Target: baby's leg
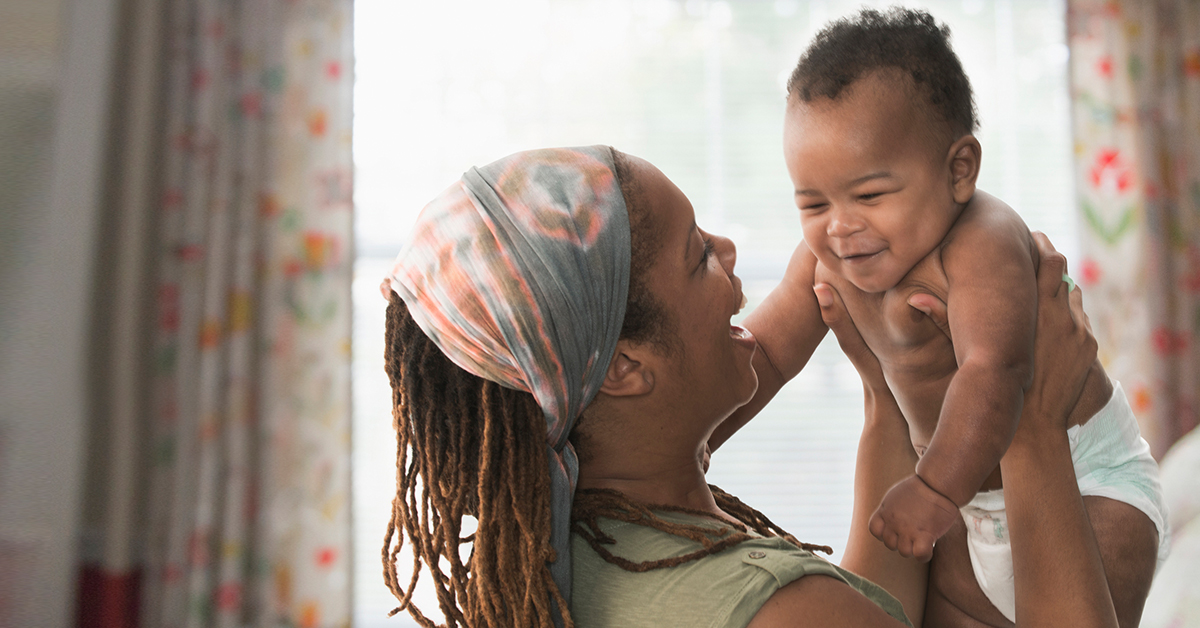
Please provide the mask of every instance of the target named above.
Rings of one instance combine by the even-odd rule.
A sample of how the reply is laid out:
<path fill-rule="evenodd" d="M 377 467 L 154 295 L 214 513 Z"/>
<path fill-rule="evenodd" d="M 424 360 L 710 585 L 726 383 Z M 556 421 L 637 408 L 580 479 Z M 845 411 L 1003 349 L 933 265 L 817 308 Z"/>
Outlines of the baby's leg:
<path fill-rule="evenodd" d="M 1155 572 L 1159 543 L 1158 529 L 1147 515 L 1130 504 L 1103 497 L 1089 495 L 1082 497 L 1098 544 L 1111 595 L 1120 625 L 1124 628 L 1136 628 L 1139 624 L 1144 604 Z"/>
<path fill-rule="evenodd" d="M 995 608 L 981 589 L 973 572 L 967 546 L 968 532 L 961 518 L 937 543 L 930 566 L 924 621 L 925 628 L 987 628 L 997 626 L 1012 626 L 1000 611 Z"/>
<path fill-rule="evenodd" d="M 1114 382 L 1114 391 L 1107 404 L 1086 423 L 1073 429 L 1072 450 L 1078 483 L 1096 538 L 1120 625 L 1133 627 L 1138 625 L 1158 560 L 1165 557 L 1165 539 L 1160 538 L 1160 527 L 1166 527 L 1166 513 L 1158 478 L 1158 467 L 1151 456 L 1149 446 L 1140 435 L 1136 419 L 1120 385 Z"/>

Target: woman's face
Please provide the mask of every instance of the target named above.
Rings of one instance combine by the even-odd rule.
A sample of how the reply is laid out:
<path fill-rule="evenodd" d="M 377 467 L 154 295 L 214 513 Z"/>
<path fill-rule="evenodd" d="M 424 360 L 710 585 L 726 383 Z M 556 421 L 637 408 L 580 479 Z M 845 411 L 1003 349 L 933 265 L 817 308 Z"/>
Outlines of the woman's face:
<path fill-rule="evenodd" d="M 705 232 L 697 227 L 693 208 L 686 196 L 656 167 L 639 160 L 634 170 L 644 194 L 643 200 L 654 214 L 661 240 L 656 260 L 647 277 L 648 287 L 663 306 L 671 323 L 668 328 L 677 338 L 669 355 L 663 357 L 666 368 L 657 375 L 657 383 L 684 408 L 698 417 L 718 414 L 721 420 L 753 396 L 759 382 L 750 362 L 757 346 L 754 337 L 744 329 L 730 324 L 731 317 L 741 309 L 743 298 L 741 280 L 733 273 L 737 252 L 732 240 Z"/>

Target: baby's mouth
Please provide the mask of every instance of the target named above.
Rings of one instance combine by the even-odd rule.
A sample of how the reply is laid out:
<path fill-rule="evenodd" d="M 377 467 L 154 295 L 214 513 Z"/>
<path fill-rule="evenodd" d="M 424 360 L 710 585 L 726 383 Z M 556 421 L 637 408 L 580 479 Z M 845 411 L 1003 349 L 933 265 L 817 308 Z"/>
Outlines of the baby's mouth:
<path fill-rule="evenodd" d="M 878 251 L 862 253 L 857 253 L 839 256 L 843 262 L 853 264 L 867 261 L 875 257 L 882 251 Z"/>

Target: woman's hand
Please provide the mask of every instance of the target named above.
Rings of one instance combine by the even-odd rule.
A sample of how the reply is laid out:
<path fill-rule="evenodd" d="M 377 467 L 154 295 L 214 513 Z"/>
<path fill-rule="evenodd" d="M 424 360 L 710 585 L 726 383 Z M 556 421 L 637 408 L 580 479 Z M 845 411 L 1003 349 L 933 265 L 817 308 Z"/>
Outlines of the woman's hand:
<path fill-rule="evenodd" d="M 1032 382 L 1026 394 L 1024 408 L 1015 438 L 1036 438 L 1046 430 L 1057 432 L 1065 431 L 1068 417 L 1079 400 L 1086 380 L 1097 354 L 1097 345 L 1082 305 L 1082 290 L 1077 287 L 1072 288 L 1063 278 L 1067 271 L 1066 258 L 1054 249 L 1048 238 L 1041 232 L 1034 232 L 1033 236 L 1041 257 L 1038 275 L 1038 312 Z"/>
<path fill-rule="evenodd" d="M 877 358 L 865 343 L 850 317 L 840 296 L 832 286 L 820 282 L 813 287 L 820 308 L 823 321 L 834 333 L 842 350 L 857 370 L 866 388 L 876 393 L 889 390 Z"/>
<path fill-rule="evenodd" d="M 1089 370 L 1095 362 L 1096 344 L 1082 309 L 1082 293 L 1065 282 L 1066 260 L 1056 252 L 1044 234 L 1033 234 L 1041 259 L 1038 271 L 1038 306 L 1033 377 L 1013 442 L 1001 461 L 1005 504 L 1012 549 L 1016 600 L 1016 623 L 1021 626 L 1058 626 L 1117 627 L 1117 616 L 1095 534 L 1077 484 L 1067 429 L 1068 417 L 1080 396 Z"/>
<path fill-rule="evenodd" d="M 865 420 L 856 458 L 854 501 L 850 532 L 841 566 L 873 581 L 900 600 L 909 619 L 918 627 L 922 623 L 928 578 L 928 565 L 891 550 L 871 533 L 868 521 L 889 489 L 914 473 L 917 456 L 911 445 L 907 424 L 885 380 L 878 360 L 867 346 L 850 318 L 838 293 L 830 285 L 821 283 L 813 287 L 824 323 L 834 332 L 843 351 L 855 367 L 864 383 L 865 405 Z M 945 323 L 945 307 L 933 304 L 934 321 L 939 311 Z"/>

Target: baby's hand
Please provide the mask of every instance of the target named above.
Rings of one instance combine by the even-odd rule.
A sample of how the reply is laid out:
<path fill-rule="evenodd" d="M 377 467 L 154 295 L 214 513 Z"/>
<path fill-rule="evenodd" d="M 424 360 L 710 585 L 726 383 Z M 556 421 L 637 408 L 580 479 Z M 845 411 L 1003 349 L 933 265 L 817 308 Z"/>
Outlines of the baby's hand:
<path fill-rule="evenodd" d="M 959 515 L 959 510 L 953 502 L 930 487 L 918 476 L 914 474 L 893 486 L 885 496 L 869 523 L 870 532 L 890 549 L 898 552 L 905 557 L 915 557 L 922 562 L 930 560 L 935 541 L 946 533 Z"/>

